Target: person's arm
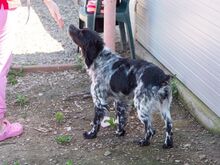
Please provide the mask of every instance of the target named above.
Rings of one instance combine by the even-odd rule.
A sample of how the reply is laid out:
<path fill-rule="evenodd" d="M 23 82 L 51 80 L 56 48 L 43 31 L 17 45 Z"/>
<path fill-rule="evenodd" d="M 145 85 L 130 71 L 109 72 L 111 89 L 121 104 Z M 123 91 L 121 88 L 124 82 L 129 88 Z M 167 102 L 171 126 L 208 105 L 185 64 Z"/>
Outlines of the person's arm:
<path fill-rule="evenodd" d="M 61 15 L 58 7 L 56 3 L 52 0 L 43 0 L 43 1 L 47 7 L 50 12 L 51 15 L 54 19 L 60 28 L 63 28 L 64 26 L 64 22 Z"/>

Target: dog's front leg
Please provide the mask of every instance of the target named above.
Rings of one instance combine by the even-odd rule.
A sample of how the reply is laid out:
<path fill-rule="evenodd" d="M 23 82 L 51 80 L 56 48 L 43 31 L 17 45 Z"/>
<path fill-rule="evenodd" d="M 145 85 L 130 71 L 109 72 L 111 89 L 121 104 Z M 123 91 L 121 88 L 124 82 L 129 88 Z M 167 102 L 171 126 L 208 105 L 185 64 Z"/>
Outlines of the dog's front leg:
<path fill-rule="evenodd" d="M 107 101 L 107 92 L 103 86 L 102 87 L 102 83 L 96 82 L 96 81 L 92 83 L 91 88 L 91 93 L 93 100 L 95 106 L 94 109 L 95 112 L 91 130 L 86 132 L 83 134 L 85 139 L 91 139 L 96 138 L 98 132 L 100 128 L 101 122 L 104 116 L 106 111 L 108 110 Z"/>
<path fill-rule="evenodd" d="M 95 109 L 95 115 L 93 121 L 92 128 L 91 130 L 86 132 L 83 134 L 85 139 L 91 139 L 96 138 L 96 136 L 100 128 L 100 124 L 102 119 L 104 116 L 106 108 L 106 106 L 98 106 L 100 107 L 95 106 L 94 111 Z"/>
<path fill-rule="evenodd" d="M 116 133 L 117 136 L 124 136 L 125 132 L 124 128 L 126 124 L 126 104 L 120 101 L 115 101 L 115 106 L 117 119 L 118 121 Z"/>

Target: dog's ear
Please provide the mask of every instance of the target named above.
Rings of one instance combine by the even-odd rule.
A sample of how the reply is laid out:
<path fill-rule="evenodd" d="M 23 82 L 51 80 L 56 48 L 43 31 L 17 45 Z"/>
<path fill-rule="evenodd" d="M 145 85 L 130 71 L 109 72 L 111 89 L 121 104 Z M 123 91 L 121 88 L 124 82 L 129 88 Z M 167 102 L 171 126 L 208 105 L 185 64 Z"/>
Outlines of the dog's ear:
<path fill-rule="evenodd" d="M 102 40 L 98 39 L 96 40 L 92 41 L 94 42 L 87 43 L 89 44 L 85 46 L 87 47 L 84 47 L 82 52 L 85 59 L 85 62 L 88 68 L 90 67 L 99 54 L 103 49 L 104 48 L 104 44 Z"/>
<path fill-rule="evenodd" d="M 102 39 L 97 39 L 95 42 L 96 47 L 98 52 L 102 51 L 104 47 L 104 43 Z"/>
<path fill-rule="evenodd" d="M 83 51 L 83 55 L 85 59 L 85 62 L 88 68 L 91 66 L 94 60 L 97 56 L 97 52 L 95 48 L 93 47 L 89 48 L 88 48 Z"/>

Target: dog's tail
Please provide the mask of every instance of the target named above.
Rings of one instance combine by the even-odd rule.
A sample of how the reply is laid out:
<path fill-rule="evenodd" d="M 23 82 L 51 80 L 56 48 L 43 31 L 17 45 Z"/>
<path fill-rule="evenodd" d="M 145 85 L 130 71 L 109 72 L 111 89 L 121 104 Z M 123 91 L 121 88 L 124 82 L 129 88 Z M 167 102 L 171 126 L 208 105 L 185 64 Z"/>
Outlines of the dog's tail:
<path fill-rule="evenodd" d="M 165 74 L 163 78 L 160 83 L 161 88 L 163 86 L 167 86 L 165 85 L 169 84 L 170 80 L 173 79 L 173 76 L 168 74 Z"/>
<path fill-rule="evenodd" d="M 170 78 L 170 74 L 169 76 L 168 74 L 169 78 L 167 76 L 167 79 L 160 88 L 158 92 L 160 100 L 162 101 L 166 99 L 170 100 L 170 99 L 172 96 L 172 89 L 170 85 L 169 86 L 169 81 L 171 77 Z"/>

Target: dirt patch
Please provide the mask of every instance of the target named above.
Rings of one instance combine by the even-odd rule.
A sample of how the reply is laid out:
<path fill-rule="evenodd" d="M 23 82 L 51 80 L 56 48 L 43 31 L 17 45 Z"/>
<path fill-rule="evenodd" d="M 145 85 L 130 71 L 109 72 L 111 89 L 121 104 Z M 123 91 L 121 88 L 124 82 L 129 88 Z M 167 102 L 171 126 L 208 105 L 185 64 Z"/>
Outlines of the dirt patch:
<path fill-rule="evenodd" d="M 179 100 L 174 100 L 172 104 L 172 116 L 174 123 L 174 148 L 167 150 L 162 149 L 164 134 L 164 124 L 159 115 L 155 113 L 154 122 L 157 132 L 152 141 L 151 145 L 146 147 L 139 147 L 134 141 L 140 139 L 143 135 L 143 127 L 138 119 L 134 110 L 129 109 L 128 123 L 126 127 L 126 136 L 118 138 L 114 134 L 115 130 L 110 127 L 101 129 L 96 139 L 90 140 L 84 140 L 82 134 L 90 128 L 90 123 L 93 117 L 93 104 L 91 99 L 88 95 L 90 80 L 85 72 L 72 70 L 63 72 L 51 73 L 44 73 L 27 74 L 22 77 L 17 77 L 17 84 L 14 85 L 8 84 L 7 93 L 7 98 L 8 110 L 7 115 L 10 121 L 20 121 L 24 126 L 24 134 L 18 138 L 12 138 L 0 143 L 0 164 L 13 164 L 17 161 L 22 165 L 64 165 L 68 160 L 72 160 L 74 164 L 88 165 L 107 164 L 113 165 L 122 164 L 135 164 L 139 165 L 146 164 L 182 164 L 186 165 L 203 164 L 220 164 L 220 137 L 209 133 L 196 122 L 188 112 L 186 107 Z M 35 38 L 28 49 L 28 44 L 24 42 L 32 36 L 32 31 L 21 32 L 16 34 L 23 38 L 19 40 L 21 42 L 15 52 L 14 64 L 56 64 L 76 63 L 76 47 L 70 40 L 68 36 L 65 32 L 70 23 L 77 25 L 78 19 L 78 6 L 76 0 L 72 1 L 62 0 L 57 1 L 64 19 L 66 26 L 63 32 L 58 31 L 56 25 L 50 17 L 46 8 L 42 4 L 41 0 L 32 1 L 33 9 L 38 16 L 29 19 L 39 18 L 44 30 L 51 35 L 49 39 L 42 40 Z M 69 135 L 73 137 L 69 144 L 62 145 L 56 142 L 56 138 L 61 135 Z M 56 112 L 62 112 L 64 115 L 64 120 L 60 123 L 57 122 L 55 116 Z M 33 47 L 39 48 L 37 52 L 31 52 Z M 114 116 L 114 110 L 111 108 L 110 115 Z M 54 46 L 49 46 L 48 43 L 52 43 L 51 38 L 54 42 Z M 63 50 L 56 50 L 61 45 Z M 35 23 L 33 19 L 33 24 L 28 25 L 34 27 Z M 129 52 L 123 52 L 124 55 L 129 55 Z M 46 53 L 45 50 L 52 50 Z M 119 51 L 118 44 L 116 50 Z M 39 35 L 45 36 L 39 32 Z"/>
<path fill-rule="evenodd" d="M 86 94 L 89 90 L 90 81 L 86 73 L 78 71 L 67 71 L 65 72 L 40 74 L 28 74 L 23 77 L 18 77 L 18 83 L 15 85 L 9 85 L 8 92 L 8 113 L 9 119 L 13 121 L 18 120 L 24 125 L 25 129 L 24 133 L 21 137 L 8 140 L 0 143 L 1 150 L 0 165 L 4 162 L 11 164 L 17 160 L 21 164 L 35 164 L 39 165 L 56 164 L 64 165 L 66 161 L 71 160 L 76 164 L 220 164 L 220 158 L 219 154 L 220 148 L 220 137 L 209 133 L 198 124 L 191 116 L 181 102 L 174 100 L 171 108 L 174 122 L 174 148 L 167 150 L 162 149 L 164 134 L 163 122 L 157 113 L 154 117 L 154 124 L 157 130 L 156 136 L 154 137 L 150 146 L 144 147 L 140 147 L 133 142 L 143 136 L 143 127 L 137 118 L 135 111 L 129 109 L 129 114 L 128 123 L 126 127 L 126 136 L 118 138 L 114 134 L 114 129 L 110 127 L 106 128 L 102 128 L 97 138 L 93 140 L 84 140 L 82 134 L 86 130 L 90 129 L 90 123 L 93 117 L 93 104 L 91 98 Z M 73 138 L 69 144 L 65 145 L 58 144 L 55 138 L 60 135 L 71 135 Z M 16 104 L 16 95 L 21 95 L 26 96 L 27 102 L 23 106 Z M 60 124 L 55 120 L 55 112 L 62 112 L 64 115 L 64 121 Z M 110 115 L 114 115 L 114 110 L 111 109 Z"/>

